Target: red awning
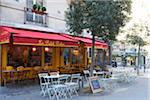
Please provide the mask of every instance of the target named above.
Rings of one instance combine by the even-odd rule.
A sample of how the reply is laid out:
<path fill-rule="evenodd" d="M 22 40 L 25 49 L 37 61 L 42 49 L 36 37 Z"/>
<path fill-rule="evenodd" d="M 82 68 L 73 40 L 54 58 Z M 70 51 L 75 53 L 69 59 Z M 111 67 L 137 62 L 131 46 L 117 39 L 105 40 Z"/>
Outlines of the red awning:
<path fill-rule="evenodd" d="M 84 45 L 88 47 L 91 47 L 92 45 L 92 39 L 91 38 L 83 37 L 73 36 L 66 34 L 62 34 L 62 35 L 71 39 L 73 39 L 81 41 L 85 43 Z M 108 45 L 105 43 L 99 40 L 95 40 L 95 46 L 101 48 L 108 48 Z"/>
<path fill-rule="evenodd" d="M 42 32 L 30 30 L 22 29 L 15 28 L 3 26 L 1 26 L 0 29 L 1 30 L 0 33 L 0 42 L 2 42 L 9 41 L 10 33 L 14 33 L 13 36 L 14 36 L 13 40 L 14 38 L 14 43 L 20 43 L 35 44 L 56 45 L 56 44 L 59 45 L 57 44 L 72 45 L 77 46 L 78 41 L 68 38 L 63 36 L 58 33 L 46 32 Z"/>
<path fill-rule="evenodd" d="M 92 40 L 91 38 L 83 37 L 79 37 L 66 34 L 60 33 L 46 32 L 36 31 L 24 29 L 15 28 L 11 27 L 4 26 L 0 26 L 0 42 L 5 42 L 9 43 L 10 35 L 10 33 L 13 33 L 13 43 L 20 44 L 26 44 L 35 45 L 36 44 L 40 45 L 57 46 L 64 46 L 62 45 L 67 46 L 67 45 L 72 46 L 76 46 L 80 45 L 77 43 L 80 41 L 84 42 L 84 46 L 91 47 L 92 45 Z M 95 40 L 95 46 L 101 48 L 108 48 L 108 45 L 105 43 L 101 41 Z"/>

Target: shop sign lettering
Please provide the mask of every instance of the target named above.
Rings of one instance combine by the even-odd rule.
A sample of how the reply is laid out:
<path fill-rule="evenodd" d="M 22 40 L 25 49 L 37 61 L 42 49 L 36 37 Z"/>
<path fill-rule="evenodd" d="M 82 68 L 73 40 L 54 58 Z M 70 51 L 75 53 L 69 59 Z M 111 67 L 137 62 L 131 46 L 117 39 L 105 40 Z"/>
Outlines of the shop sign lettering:
<path fill-rule="evenodd" d="M 62 42 L 58 41 L 45 40 L 39 40 L 39 42 L 38 40 L 39 44 L 43 44 L 53 46 L 64 46 L 64 44 Z"/>

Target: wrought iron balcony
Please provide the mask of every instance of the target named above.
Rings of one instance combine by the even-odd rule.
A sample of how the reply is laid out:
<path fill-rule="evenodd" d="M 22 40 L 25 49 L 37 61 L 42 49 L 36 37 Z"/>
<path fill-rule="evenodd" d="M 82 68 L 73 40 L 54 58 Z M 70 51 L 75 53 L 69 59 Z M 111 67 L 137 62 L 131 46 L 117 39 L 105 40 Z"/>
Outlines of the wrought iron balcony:
<path fill-rule="evenodd" d="M 24 8 L 25 13 L 24 16 L 24 23 L 27 24 L 32 24 L 36 25 L 43 26 L 47 27 L 48 17 L 48 13 L 44 13 L 40 14 L 42 13 L 37 13 L 33 12 L 31 8 Z"/>

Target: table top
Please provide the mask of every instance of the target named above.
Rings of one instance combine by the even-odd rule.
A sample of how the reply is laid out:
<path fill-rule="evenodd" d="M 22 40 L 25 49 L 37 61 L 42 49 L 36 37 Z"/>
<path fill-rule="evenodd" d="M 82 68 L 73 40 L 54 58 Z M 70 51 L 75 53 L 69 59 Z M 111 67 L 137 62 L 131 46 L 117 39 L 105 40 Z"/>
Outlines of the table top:
<path fill-rule="evenodd" d="M 56 78 L 67 77 L 65 76 L 70 77 L 70 75 L 68 74 L 63 74 L 61 75 L 56 75 L 44 76 L 44 78 Z"/>
<path fill-rule="evenodd" d="M 109 72 L 104 71 L 99 71 L 97 72 L 92 72 L 95 74 L 105 74 Z"/>

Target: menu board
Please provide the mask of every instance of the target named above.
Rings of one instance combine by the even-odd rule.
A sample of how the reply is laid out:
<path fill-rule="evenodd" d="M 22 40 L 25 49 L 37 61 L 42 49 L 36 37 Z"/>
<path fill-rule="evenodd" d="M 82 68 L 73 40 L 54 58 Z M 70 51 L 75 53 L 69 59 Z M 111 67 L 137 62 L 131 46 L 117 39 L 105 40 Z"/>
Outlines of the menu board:
<path fill-rule="evenodd" d="M 93 76 L 95 77 L 90 77 L 89 80 L 90 86 L 93 93 L 95 93 L 103 91 L 102 87 L 101 86 L 97 76 Z"/>

